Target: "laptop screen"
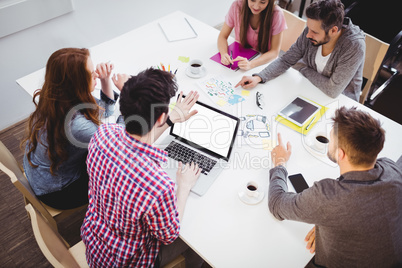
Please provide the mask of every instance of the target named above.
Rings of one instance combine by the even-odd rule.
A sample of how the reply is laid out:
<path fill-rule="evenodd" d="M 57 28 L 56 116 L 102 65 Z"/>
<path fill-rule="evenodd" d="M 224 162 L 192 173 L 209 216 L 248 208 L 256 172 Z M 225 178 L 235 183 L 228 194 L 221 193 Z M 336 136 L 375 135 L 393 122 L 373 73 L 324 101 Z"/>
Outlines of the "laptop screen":
<path fill-rule="evenodd" d="M 170 133 L 181 141 L 189 145 L 214 156 L 218 158 L 222 158 L 227 161 L 229 159 L 239 126 L 240 122 L 240 119 L 203 103 L 197 101 L 191 110 L 198 110 L 197 114 L 193 116 L 188 120 L 182 123 L 176 123 L 171 128 Z"/>

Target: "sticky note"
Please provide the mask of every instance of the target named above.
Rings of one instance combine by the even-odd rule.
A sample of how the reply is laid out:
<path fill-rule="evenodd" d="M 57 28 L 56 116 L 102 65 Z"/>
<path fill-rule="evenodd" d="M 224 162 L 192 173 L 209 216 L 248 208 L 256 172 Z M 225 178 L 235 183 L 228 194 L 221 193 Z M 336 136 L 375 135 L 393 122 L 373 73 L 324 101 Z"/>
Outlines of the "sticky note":
<path fill-rule="evenodd" d="M 175 108 L 176 102 L 171 103 L 169 105 L 169 109 L 172 110 L 173 110 L 174 106 Z"/>
<path fill-rule="evenodd" d="M 180 56 L 179 55 L 178 60 L 184 63 L 188 63 L 190 59 L 190 57 Z"/>
<path fill-rule="evenodd" d="M 228 103 L 224 100 L 222 99 L 220 99 L 216 102 L 219 106 L 223 106 L 227 104 Z"/>
<path fill-rule="evenodd" d="M 241 95 L 244 96 L 249 96 L 250 95 L 250 91 L 246 90 L 242 90 Z"/>
<path fill-rule="evenodd" d="M 273 148 L 273 144 L 271 139 L 262 139 L 262 145 L 264 150 L 272 150 Z"/>

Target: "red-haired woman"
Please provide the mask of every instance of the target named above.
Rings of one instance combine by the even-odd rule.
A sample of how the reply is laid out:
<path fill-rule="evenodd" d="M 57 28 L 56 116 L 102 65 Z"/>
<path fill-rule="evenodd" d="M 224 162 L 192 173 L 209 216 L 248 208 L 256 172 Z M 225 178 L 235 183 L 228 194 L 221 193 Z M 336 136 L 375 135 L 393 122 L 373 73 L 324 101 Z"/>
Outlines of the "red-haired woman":
<path fill-rule="evenodd" d="M 276 5 L 274 0 L 235 0 L 232 4 L 228 14 L 226 15 L 224 24 L 218 37 L 218 49 L 221 55 L 221 62 L 226 65 L 233 64 L 234 61 L 238 61 L 239 68 L 243 70 L 248 70 L 267 63 L 271 61 L 277 57 L 279 53 L 282 40 L 282 31 L 287 28 L 285 19 L 282 10 Z M 233 29 L 235 29 L 235 40 L 243 45 L 243 47 L 250 47 L 258 51 L 263 55 L 251 61 L 239 56 L 234 59 L 232 59 L 228 52 L 228 45 L 227 40 Z"/>
<path fill-rule="evenodd" d="M 30 184 L 38 198 L 47 205 L 59 209 L 68 209 L 78 207 L 88 203 L 88 176 L 86 170 L 86 164 L 87 146 L 91 138 L 98 128 L 102 114 L 108 116 L 113 113 L 115 101 L 119 97 L 112 89 L 110 78 L 113 65 L 109 63 L 98 64 L 95 71 L 88 49 L 64 48 L 53 53 L 48 60 L 46 67 L 45 81 L 42 88 L 36 91 L 33 98 L 36 109 L 29 118 L 28 134 L 25 140 L 26 144 L 23 163 L 25 172 Z M 97 78 L 100 79 L 102 88 L 100 100 L 95 99 L 92 94 L 95 88 Z"/>

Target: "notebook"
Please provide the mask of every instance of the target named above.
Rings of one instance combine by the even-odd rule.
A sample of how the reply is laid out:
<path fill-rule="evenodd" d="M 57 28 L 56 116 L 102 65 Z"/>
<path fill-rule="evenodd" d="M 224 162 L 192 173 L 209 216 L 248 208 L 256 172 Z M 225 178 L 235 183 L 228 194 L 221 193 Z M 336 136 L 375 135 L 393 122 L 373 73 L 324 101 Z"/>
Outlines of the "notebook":
<path fill-rule="evenodd" d="M 164 19 L 158 22 L 159 25 L 168 41 L 170 42 L 183 40 L 192 38 L 196 38 L 198 36 L 192 26 L 186 18 L 180 17 L 175 17 L 177 18 L 172 18 Z"/>
<path fill-rule="evenodd" d="M 238 56 L 240 56 L 248 59 L 249 61 L 253 59 L 259 55 L 259 52 L 256 51 L 250 48 L 245 48 L 241 46 L 241 44 L 235 41 L 230 45 L 228 47 L 228 53 L 230 56 L 232 52 L 232 58 L 234 59 Z M 219 52 L 217 54 L 213 55 L 210 59 L 226 67 L 236 71 L 239 70 L 238 63 L 239 62 L 233 62 L 235 63 L 231 65 L 233 66 L 227 65 L 223 65 L 221 62 L 221 56 Z"/>
<path fill-rule="evenodd" d="M 204 195 L 223 169 L 228 167 L 227 163 L 230 157 L 240 123 L 240 119 L 201 102 L 197 101 L 193 108 L 199 112 L 183 123 L 177 123 L 172 126 L 168 137 L 164 139 L 160 145 L 164 150 L 168 152 L 168 161 L 164 169 L 171 179 L 175 179 L 179 160 L 183 163 L 193 161 L 199 164 L 199 166 L 204 165 L 203 170 L 197 182 L 191 191 L 200 196 Z"/>
<path fill-rule="evenodd" d="M 291 102 L 280 111 L 275 119 L 277 121 L 304 135 L 306 135 L 320 119 L 324 114 L 328 108 L 305 98 L 298 96 Z"/>

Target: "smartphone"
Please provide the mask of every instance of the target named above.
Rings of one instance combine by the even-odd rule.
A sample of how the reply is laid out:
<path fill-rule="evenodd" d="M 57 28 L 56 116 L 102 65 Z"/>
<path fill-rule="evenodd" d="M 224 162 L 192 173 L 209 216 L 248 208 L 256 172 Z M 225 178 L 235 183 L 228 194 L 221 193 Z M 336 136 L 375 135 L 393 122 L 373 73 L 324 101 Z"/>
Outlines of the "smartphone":
<path fill-rule="evenodd" d="M 296 193 L 300 193 L 301 192 L 305 189 L 309 188 L 309 187 L 301 173 L 297 174 L 291 175 L 288 177 L 296 192 Z"/>

